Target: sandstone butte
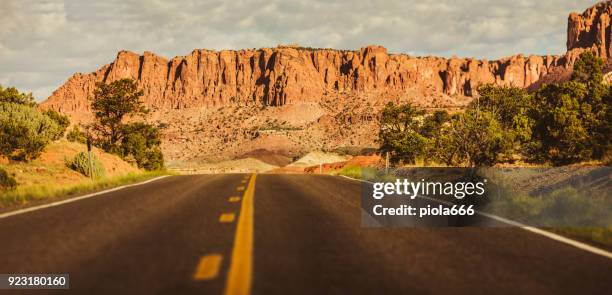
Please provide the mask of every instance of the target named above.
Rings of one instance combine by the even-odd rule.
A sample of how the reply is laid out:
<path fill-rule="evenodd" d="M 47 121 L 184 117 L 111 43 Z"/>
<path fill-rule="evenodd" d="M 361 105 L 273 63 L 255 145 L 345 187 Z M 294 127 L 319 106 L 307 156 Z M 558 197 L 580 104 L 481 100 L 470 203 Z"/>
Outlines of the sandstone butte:
<path fill-rule="evenodd" d="M 167 116 L 177 116 L 177 110 L 208 110 L 230 106 L 245 105 L 267 106 L 280 108 L 291 105 L 316 104 L 331 97 L 342 104 L 356 96 L 365 97 L 370 101 L 382 102 L 391 97 L 404 97 L 413 101 L 432 96 L 444 97 L 452 103 L 428 105 L 432 107 L 452 107 L 454 101 L 477 96 L 477 86 L 490 82 L 502 86 L 512 86 L 533 89 L 544 83 L 552 83 L 566 80 L 577 57 L 586 50 L 592 50 L 607 61 L 612 56 L 611 31 L 612 0 L 596 4 L 581 14 L 572 13 L 568 19 L 566 54 L 559 56 L 529 56 L 517 55 L 492 61 L 467 58 L 416 57 L 403 54 L 390 54 L 383 46 L 368 46 L 355 51 L 304 48 L 296 46 L 285 46 L 248 50 L 228 50 L 216 51 L 201 49 L 192 51 L 189 55 L 175 57 L 169 60 L 146 50 L 143 55 L 121 50 L 114 61 L 89 74 L 76 73 L 41 104 L 41 108 L 52 108 L 71 117 L 75 123 L 90 120 L 90 102 L 96 82 L 110 82 L 123 78 L 133 78 L 144 91 L 144 102 L 154 113 L 159 122 L 174 124 L 176 128 L 165 133 L 164 152 L 170 155 L 170 159 L 193 159 L 196 153 L 207 154 L 207 149 L 175 148 L 178 138 L 196 145 L 207 146 L 190 131 L 180 128 L 181 122 Z M 227 131 L 213 132 L 214 127 L 220 131 L 219 123 L 199 116 L 197 124 L 208 130 L 207 136 L 227 137 Z M 374 136 L 366 136 L 359 144 L 372 145 Z M 248 134 L 243 140 L 261 139 L 258 134 Z M 237 149 L 225 158 L 234 157 L 247 150 Z M 352 143 L 336 141 L 335 145 L 349 145 Z M 328 114 L 337 120 L 338 113 Z M 242 124 L 241 128 L 253 127 Z M 377 133 L 370 129 L 364 132 Z M 178 134 L 177 128 L 185 134 Z M 301 144 L 295 141 L 293 147 Z M 264 144 L 258 147 L 269 148 Z"/>

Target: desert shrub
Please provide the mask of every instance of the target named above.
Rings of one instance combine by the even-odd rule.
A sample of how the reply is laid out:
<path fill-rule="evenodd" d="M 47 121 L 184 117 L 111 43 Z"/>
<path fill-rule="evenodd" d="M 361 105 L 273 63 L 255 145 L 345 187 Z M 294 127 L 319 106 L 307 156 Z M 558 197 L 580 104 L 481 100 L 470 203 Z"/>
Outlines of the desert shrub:
<path fill-rule="evenodd" d="M 530 153 L 534 161 L 543 162 L 550 162 L 556 165 L 562 165 L 580 162 L 591 159 L 602 159 L 612 146 L 612 141 L 609 135 L 612 130 L 612 93 L 609 86 L 603 84 L 603 61 L 590 52 L 582 54 L 575 64 L 571 80 L 559 85 L 548 85 L 535 92 L 535 106 L 532 114 L 535 121 L 533 132 L 533 146 Z"/>
<path fill-rule="evenodd" d="M 584 226 L 597 225 L 608 220 L 610 216 L 610 208 L 611 202 L 607 201 L 605 196 L 587 196 L 574 188 L 564 188 L 555 191 L 544 198 L 546 202 L 546 206 L 540 214 L 540 219 L 547 221 L 553 225 L 561 225 Z"/>
<path fill-rule="evenodd" d="M 466 164 L 471 167 L 480 166 L 491 166 L 503 161 L 511 151 L 511 140 L 501 125 L 496 119 L 495 115 L 489 112 L 470 109 L 465 112 L 456 116 L 451 119 L 450 126 L 443 131 L 440 141 L 440 150 L 436 153 L 441 161 L 449 165 L 459 165 Z"/>
<path fill-rule="evenodd" d="M 337 173 L 340 175 L 342 175 L 350 177 L 359 179 L 362 178 L 362 168 L 360 167 L 355 166 L 351 166 L 349 167 L 344 167 Z"/>
<path fill-rule="evenodd" d="M 158 170 L 163 168 L 164 164 L 163 155 L 159 146 L 161 143 L 159 128 L 149 124 L 143 123 L 131 123 L 123 126 L 122 132 L 124 135 L 121 144 L 121 153 L 124 158 L 133 158 L 138 167 L 148 170 Z"/>
<path fill-rule="evenodd" d="M 43 114 L 55 121 L 58 126 L 60 129 L 57 135 L 57 138 L 53 138 L 56 140 L 59 139 L 63 136 L 67 129 L 70 124 L 70 121 L 68 117 L 57 112 L 54 110 L 50 109 L 46 111 Z"/>
<path fill-rule="evenodd" d="M 14 160 L 23 160 L 27 161 L 38 157 L 48 143 L 60 137 L 62 131 L 60 126 L 51 118 L 43 114 L 33 107 L 22 104 L 10 103 L 0 103 L 0 154 L 5 156 Z"/>
<path fill-rule="evenodd" d="M 528 93 L 525 89 L 514 87 L 503 87 L 488 84 L 483 85 L 478 88 L 479 97 L 471 102 L 469 109 L 476 109 L 489 112 L 493 114 L 510 141 L 512 142 L 511 153 L 518 155 L 523 155 L 528 154 L 526 147 L 531 141 L 534 119 L 530 116 L 533 111 L 533 96 Z"/>
<path fill-rule="evenodd" d="M 31 93 L 28 94 L 19 92 L 19 90 L 14 87 L 5 88 L 0 85 L 0 103 L 12 103 L 24 105 L 29 106 L 36 106 L 35 99 Z"/>
<path fill-rule="evenodd" d="M 441 131 L 444 125 L 450 120 L 450 116 L 447 111 L 443 110 L 444 111 L 437 111 L 430 115 L 425 117 L 420 127 L 419 132 L 424 137 L 432 139 L 439 137 Z"/>
<path fill-rule="evenodd" d="M 87 142 L 87 138 L 85 133 L 81 131 L 80 126 L 76 125 L 67 133 L 66 137 L 68 141 L 73 142 L 77 142 L 85 144 Z"/>
<path fill-rule="evenodd" d="M 416 118 L 425 115 L 425 112 L 409 104 L 396 105 L 389 102 L 381 112 L 380 127 L 378 141 L 380 144 L 380 150 L 382 153 L 389 152 L 391 162 L 396 163 L 414 163 L 417 157 L 421 157 L 425 154 L 428 143 L 428 139 L 419 133 L 420 129 L 420 121 Z"/>
<path fill-rule="evenodd" d="M 11 190 L 15 188 L 17 184 L 16 180 L 5 170 L 1 167 L 0 168 L 0 191 L 5 190 Z"/>
<path fill-rule="evenodd" d="M 99 177 L 104 176 L 105 172 L 102 164 L 94 154 L 92 154 L 92 165 L 91 170 L 89 163 L 89 158 L 88 153 L 84 152 L 80 152 L 72 159 L 67 161 L 66 163 L 68 167 L 86 176 L 91 177 L 90 171 L 93 170 L 93 175 L 95 179 Z"/>
<path fill-rule="evenodd" d="M 571 164 L 589 159 L 592 154 L 593 148 L 590 134 L 585 122 L 587 116 L 591 116 L 589 109 L 584 102 L 587 91 L 586 85 L 572 81 L 559 85 L 548 85 L 539 90 L 536 94 L 536 99 L 541 106 L 537 110 L 537 120 L 534 130 L 534 138 L 538 144 L 531 154 L 534 156 L 534 160 L 549 161 L 557 165 Z"/>

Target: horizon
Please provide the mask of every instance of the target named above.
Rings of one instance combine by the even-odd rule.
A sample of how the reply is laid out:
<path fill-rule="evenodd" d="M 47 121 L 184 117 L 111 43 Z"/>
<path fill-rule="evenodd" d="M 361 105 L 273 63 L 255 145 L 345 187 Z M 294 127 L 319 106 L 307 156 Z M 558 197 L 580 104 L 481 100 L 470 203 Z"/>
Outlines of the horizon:
<path fill-rule="evenodd" d="M 141 54 L 146 50 L 167 58 L 186 55 L 197 49 L 220 51 L 271 48 L 286 44 L 298 44 L 305 47 L 356 50 L 369 45 L 381 45 L 391 53 L 422 57 L 426 56 L 470 58 L 496 60 L 514 55 L 559 55 L 565 52 L 567 17 L 572 12 L 580 13 L 598 1 L 546 1 L 534 3 L 527 1 L 505 1 L 492 8 L 484 1 L 477 0 L 463 3 L 440 1 L 433 3 L 397 3 L 393 1 L 372 5 L 365 1 L 346 8 L 338 3 L 319 2 L 310 7 L 299 1 L 288 3 L 266 3 L 253 17 L 252 9 L 235 9 L 259 4 L 242 5 L 205 3 L 192 9 L 174 10 L 169 3 L 146 4 L 130 3 L 82 3 L 70 1 L 19 2 L 10 0 L 0 4 L 6 13 L 0 20 L 0 63 L 4 65 L 0 75 L 0 84 L 6 87 L 14 86 L 25 92 L 33 92 L 37 102 L 43 101 L 75 73 L 89 73 L 114 60 L 120 50 L 125 50 Z M 423 22 L 443 13 L 447 17 L 443 20 L 422 27 Z M 210 19 L 199 14 L 212 11 Z M 65 42 L 77 45 L 66 49 Z M 222 19 L 214 16 L 219 14 L 227 15 Z M 315 20 L 306 21 L 313 13 Z M 190 28 L 200 28 L 196 30 L 184 31 Z M 13 33 L 19 33 L 15 39 Z"/>

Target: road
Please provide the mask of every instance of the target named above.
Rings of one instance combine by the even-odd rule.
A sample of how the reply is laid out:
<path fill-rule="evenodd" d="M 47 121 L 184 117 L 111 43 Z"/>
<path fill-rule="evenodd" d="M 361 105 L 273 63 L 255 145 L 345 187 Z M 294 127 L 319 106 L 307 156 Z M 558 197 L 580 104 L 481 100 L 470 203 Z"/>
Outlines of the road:
<path fill-rule="evenodd" d="M 361 227 L 360 183 L 340 177 L 309 175 L 226 174 L 214 175 L 174 176 L 73 202 L 0 219 L 0 273 L 70 273 L 70 290 L 19 290 L 25 294 L 215 294 L 249 292 L 253 294 L 464 294 L 602 294 L 612 289 L 612 260 L 518 228 L 405 228 L 383 229 Z"/>

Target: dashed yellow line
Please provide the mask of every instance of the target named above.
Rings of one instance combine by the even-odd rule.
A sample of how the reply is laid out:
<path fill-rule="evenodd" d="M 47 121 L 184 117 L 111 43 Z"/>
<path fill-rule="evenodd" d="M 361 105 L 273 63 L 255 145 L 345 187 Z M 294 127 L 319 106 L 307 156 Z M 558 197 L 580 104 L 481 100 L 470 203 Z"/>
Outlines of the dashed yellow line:
<path fill-rule="evenodd" d="M 245 190 L 245 187 L 243 186 L 238 186 L 237 189 L 237 191 L 241 191 Z"/>
<path fill-rule="evenodd" d="M 222 223 L 229 223 L 234 221 L 235 219 L 235 214 L 233 213 L 225 213 L 220 216 L 219 221 Z"/>
<path fill-rule="evenodd" d="M 222 255 L 218 254 L 212 254 L 201 257 L 195 272 L 192 279 L 200 281 L 203 280 L 211 280 L 217 277 L 219 272 L 220 267 L 222 260 Z"/>
<path fill-rule="evenodd" d="M 242 200 L 242 204 L 234 241 L 229 272 L 224 294 L 229 295 L 245 295 L 250 294 L 252 275 L 253 234 L 254 208 L 254 197 L 256 174 L 252 174 Z"/>
<path fill-rule="evenodd" d="M 242 199 L 240 197 L 236 196 L 232 196 L 228 198 L 229 202 L 238 202 Z"/>

